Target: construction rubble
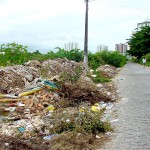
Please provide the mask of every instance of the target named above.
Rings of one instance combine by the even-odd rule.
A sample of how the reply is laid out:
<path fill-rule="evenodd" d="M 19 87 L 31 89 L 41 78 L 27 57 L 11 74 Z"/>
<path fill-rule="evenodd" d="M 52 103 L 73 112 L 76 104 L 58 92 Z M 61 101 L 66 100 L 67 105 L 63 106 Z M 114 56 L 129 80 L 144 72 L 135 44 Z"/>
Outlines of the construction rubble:
<path fill-rule="evenodd" d="M 1 143 L 0 146 L 5 149 L 12 148 L 16 140 L 9 138 L 12 137 L 21 139 L 19 145 L 27 144 L 29 150 L 31 147 L 27 143 L 33 140 L 38 137 L 44 141 L 50 140 L 57 135 L 53 134 L 49 131 L 53 129 L 55 118 L 53 118 L 53 112 L 61 110 L 63 108 L 70 113 L 74 113 L 78 111 L 78 108 L 82 108 L 86 104 L 89 108 L 98 102 L 98 108 L 101 109 L 105 108 L 107 112 L 108 111 L 112 111 L 114 107 L 113 101 L 114 102 L 118 99 L 116 92 L 113 82 L 95 84 L 90 77 L 83 77 L 82 73 L 77 72 L 77 68 L 83 70 L 82 63 L 79 63 L 65 59 L 57 59 L 53 60 L 49 60 L 42 62 L 37 61 L 33 60 L 21 65 L 10 66 L 4 67 L 0 67 L 0 128 L 1 142 L 3 137 L 3 143 Z M 114 77 L 117 73 L 117 68 L 107 65 L 101 66 L 96 70 L 99 70 L 109 77 Z M 70 74 L 74 77 L 77 73 L 81 76 L 75 83 L 71 82 L 62 82 L 63 78 L 64 80 L 65 73 Z M 102 119 L 106 121 L 106 112 Z M 66 122 L 70 120 L 67 118 Z M 38 145 L 38 142 L 35 144 Z"/>

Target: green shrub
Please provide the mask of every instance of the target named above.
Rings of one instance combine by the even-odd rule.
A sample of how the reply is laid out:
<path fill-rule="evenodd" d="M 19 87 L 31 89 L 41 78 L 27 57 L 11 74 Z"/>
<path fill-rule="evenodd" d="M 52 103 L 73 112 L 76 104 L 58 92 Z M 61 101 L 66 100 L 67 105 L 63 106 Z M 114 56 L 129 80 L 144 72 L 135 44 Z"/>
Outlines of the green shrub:
<path fill-rule="evenodd" d="M 121 67 L 126 64 L 127 59 L 126 58 L 126 57 L 121 54 L 117 51 L 112 51 L 114 52 L 110 52 L 108 57 L 107 60 L 108 58 L 107 62 L 108 64 L 116 67 Z"/>
<path fill-rule="evenodd" d="M 66 58 L 69 60 L 72 60 L 77 62 L 82 61 L 83 61 L 83 51 L 82 51 L 78 49 L 73 49 L 69 51 L 63 49 L 58 47 L 54 48 L 59 50 L 58 51 L 54 53 L 53 51 L 50 51 L 46 54 L 42 54 L 37 50 L 38 51 L 28 53 L 28 60 L 34 60 L 43 61 L 48 59 L 63 58 L 61 59 Z"/>
<path fill-rule="evenodd" d="M 150 53 L 149 53 L 145 55 L 147 62 L 150 62 Z"/>
<path fill-rule="evenodd" d="M 18 64 L 22 64 L 27 61 L 27 46 L 25 46 L 17 44 L 14 42 L 15 43 L 2 44 L 0 49 L 0 53 L 1 52 L 4 54 L 0 54 L 0 65 L 2 66 L 11 65 Z"/>
<path fill-rule="evenodd" d="M 88 59 L 89 62 L 88 63 L 89 67 L 95 70 L 97 68 L 101 65 L 105 63 L 104 62 L 102 59 L 102 57 L 101 57 L 99 52 L 98 52 L 94 54 L 90 53 L 89 52 L 88 57 L 89 61 Z"/>
<path fill-rule="evenodd" d="M 117 67 L 121 67 L 126 64 L 127 59 L 125 59 L 127 58 L 119 53 L 120 52 L 114 51 L 112 52 L 104 50 L 104 51 L 94 53 L 96 54 L 91 54 L 91 53 L 87 56 L 89 56 L 89 66 L 93 69 L 95 69 L 99 67 L 100 65 L 107 64 Z"/>
<path fill-rule="evenodd" d="M 58 47 L 55 49 L 58 49 L 58 53 L 57 51 L 54 56 L 56 57 L 54 58 L 67 58 L 68 60 L 72 60 L 77 62 L 82 61 L 83 61 L 83 51 L 82 51 L 78 49 L 73 49 L 69 51 L 62 49 Z"/>
<path fill-rule="evenodd" d="M 148 62 L 147 61 L 146 66 L 150 67 L 150 62 Z"/>

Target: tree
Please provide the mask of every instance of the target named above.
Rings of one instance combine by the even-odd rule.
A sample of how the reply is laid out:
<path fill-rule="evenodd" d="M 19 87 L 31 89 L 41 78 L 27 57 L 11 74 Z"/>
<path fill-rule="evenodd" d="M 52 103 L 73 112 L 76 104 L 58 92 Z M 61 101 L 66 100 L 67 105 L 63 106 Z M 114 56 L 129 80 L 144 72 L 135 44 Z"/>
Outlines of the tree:
<path fill-rule="evenodd" d="M 150 54 L 150 27 L 148 26 L 144 26 L 146 27 L 142 27 L 141 30 L 136 32 L 137 33 L 132 34 L 131 38 L 129 39 L 128 43 L 130 47 L 130 50 L 128 50 L 128 54 L 129 54 L 138 58 L 139 59 L 144 55 L 148 54 L 149 52 Z"/>

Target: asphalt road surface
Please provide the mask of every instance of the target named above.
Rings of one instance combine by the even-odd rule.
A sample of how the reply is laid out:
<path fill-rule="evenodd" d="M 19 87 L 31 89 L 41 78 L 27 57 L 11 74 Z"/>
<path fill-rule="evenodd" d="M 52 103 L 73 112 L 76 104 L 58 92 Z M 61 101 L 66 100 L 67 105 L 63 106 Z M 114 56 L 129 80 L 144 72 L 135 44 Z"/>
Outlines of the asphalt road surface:
<path fill-rule="evenodd" d="M 119 93 L 122 98 L 119 102 L 116 103 L 116 111 L 114 117 L 112 121 L 112 125 L 115 127 L 115 131 L 112 135 L 112 140 L 106 143 L 103 148 L 98 150 L 150 150 L 150 68 L 145 68 L 144 70 L 143 66 L 138 64 L 129 62 L 129 63 L 124 66 L 119 73 L 120 74 L 116 77 L 116 81 Z"/>

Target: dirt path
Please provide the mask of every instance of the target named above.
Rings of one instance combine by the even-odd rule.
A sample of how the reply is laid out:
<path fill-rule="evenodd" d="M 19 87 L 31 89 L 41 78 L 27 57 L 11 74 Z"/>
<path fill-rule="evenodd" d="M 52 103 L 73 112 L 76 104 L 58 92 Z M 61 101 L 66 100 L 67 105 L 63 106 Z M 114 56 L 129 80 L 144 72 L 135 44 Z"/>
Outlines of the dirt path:
<path fill-rule="evenodd" d="M 135 63 L 128 63 L 128 64 L 124 66 L 124 67 L 116 78 L 117 84 L 119 91 L 119 93 L 122 98 L 117 104 L 116 102 L 116 111 L 113 118 L 111 118 L 112 121 L 115 128 L 116 128 L 115 131 L 112 135 L 112 140 L 105 144 L 103 148 L 98 150 L 150 150 L 150 69 L 148 68 L 142 69 L 144 68 L 140 65 Z"/>

